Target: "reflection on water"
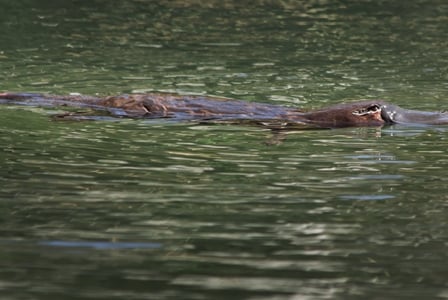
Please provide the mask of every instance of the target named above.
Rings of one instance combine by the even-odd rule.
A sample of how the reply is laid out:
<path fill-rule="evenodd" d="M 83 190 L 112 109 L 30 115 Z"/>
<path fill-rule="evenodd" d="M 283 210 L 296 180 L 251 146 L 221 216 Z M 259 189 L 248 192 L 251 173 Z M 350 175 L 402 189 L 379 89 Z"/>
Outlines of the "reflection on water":
<path fill-rule="evenodd" d="M 442 127 L 413 127 L 357 128 L 277 133 L 256 127 L 178 123 L 165 120 L 135 120 L 57 121 L 49 117 L 60 112 L 49 108 L 0 106 L 0 194 L 1 246 L 0 291 L 6 299 L 354 299 L 412 299 L 447 298 L 448 290 L 446 263 L 448 235 L 446 223 L 446 129 Z M 149 1 L 34 2 L 25 0 L 2 3 L 0 58 L 3 90 L 67 93 L 72 92 L 110 94 L 137 91 L 172 91 L 225 96 L 309 108 L 357 98 L 385 98 L 407 108 L 438 110 L 445 105 L 447 59 L 445 29 L 447 6 L 439 1 L 398 1 L 393 3 L 337 1 L 258 1 L 250 7 L 231 1 Z"/>

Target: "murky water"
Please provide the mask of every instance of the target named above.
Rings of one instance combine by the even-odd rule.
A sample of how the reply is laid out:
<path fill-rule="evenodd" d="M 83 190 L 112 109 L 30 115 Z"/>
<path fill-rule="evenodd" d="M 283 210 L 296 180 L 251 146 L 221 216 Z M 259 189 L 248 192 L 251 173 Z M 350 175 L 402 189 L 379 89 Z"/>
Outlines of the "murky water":
<path fill-rule="evenodd" d="M 105 120 L 81 122 L 54 121 L 50 116 L 62 110 L 32 107 L 0 106 L 0 245 L 0 292 L 3 299 L 444 299 L 448 298 L 448 266 L 447 129 L 443 127 L 357 128 L 278 133 L 251 126 L 212 126 L 156 120 Z M 2 90 L 105 95 L 137 91 L 170 91 L 221 96 L 302 107 L 314 107 L 362 98 L 384 98 L 403 107 L 432 110 L 446 109 L 448 58 L 446 26 L 448 7 L 444 1 L 396 1 L 390 4 L 376 1 L 259 1 L 248 6 L 232 1 L 55 1 L 24 1 L 2 1 L 0 58 Z"/>

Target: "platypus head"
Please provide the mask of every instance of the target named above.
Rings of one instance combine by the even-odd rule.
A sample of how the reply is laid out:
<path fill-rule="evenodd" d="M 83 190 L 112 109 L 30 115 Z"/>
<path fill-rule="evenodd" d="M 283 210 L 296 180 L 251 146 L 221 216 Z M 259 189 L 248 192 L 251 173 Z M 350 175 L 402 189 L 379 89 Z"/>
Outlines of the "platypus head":
<path fill-rule="evenodd" d="M 389 123 L 389 120 L 385 120 L 382 115 L 382 108 L 385 102 L 381 100 L 364 100 L 366 101 L 361 101 L 336 105 L 306 113 L 305 112 L 304 116 L 308 122 L 322 128 L 354 127 L 367 126 L 380 126 Z"/>

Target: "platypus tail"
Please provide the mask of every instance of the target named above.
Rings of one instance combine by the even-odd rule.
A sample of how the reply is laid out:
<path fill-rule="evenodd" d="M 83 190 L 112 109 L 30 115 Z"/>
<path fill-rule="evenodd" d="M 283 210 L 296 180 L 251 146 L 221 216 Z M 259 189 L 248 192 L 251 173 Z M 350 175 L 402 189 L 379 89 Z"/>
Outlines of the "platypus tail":
<path fill-rule="evenodd" d="M 43 95 L 38 93 L 21 93 L 7 92 L 3 92 L 5 93 L 0 93 L 0 99 L 3 100 L 23 100 L 40 97 L 43 97 Z"/>
<path fill-rule="evenodd" d="M 16 104 L 32 105 L 45 106 L 69 106 L 82 107 L 97 106 L 101 99 L 97 97 L 88 96 L 84 96 L 79 94 L 72 94 L 65 96 L 35 93 L 22 93 L 8 92 L 0 93 L 0 104 L 9 104 L 7 103 Z"/>

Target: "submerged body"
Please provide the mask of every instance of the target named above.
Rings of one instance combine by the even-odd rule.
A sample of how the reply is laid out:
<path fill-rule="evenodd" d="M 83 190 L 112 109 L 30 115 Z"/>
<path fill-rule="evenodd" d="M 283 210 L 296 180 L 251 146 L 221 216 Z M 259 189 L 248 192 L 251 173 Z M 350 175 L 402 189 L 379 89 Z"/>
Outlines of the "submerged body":
<path fill-rule="evenodd" d="M 62 96 L 24 93 L 0 93 L 0 103 L 24 104 L 42 106 L 74 106 L 106 111 L 113 116 L 137 118 L 173 118 L 179 120 L 187 120 L 220 123 L 252 123 L 274 127 L 335 128 L 339 127 L 378 126 L 397 123 L 402 124 L 424 124 L 433 125 L 448 124 L 448 113 L 430 112 L 425 112 L 403 109 L 395 105 L 387 103 L 381 100 L 367 100 L 335 105 L 320 109 L 306 112 L 295 108 L 276 105 L 210 97 L 152 93 L 146 94 L 135 94 L 105 97 L 99 97 L 75 95 Z"/>

